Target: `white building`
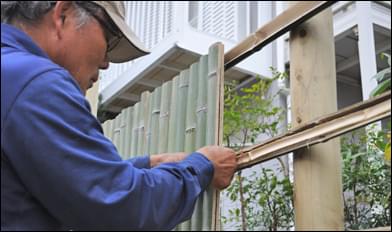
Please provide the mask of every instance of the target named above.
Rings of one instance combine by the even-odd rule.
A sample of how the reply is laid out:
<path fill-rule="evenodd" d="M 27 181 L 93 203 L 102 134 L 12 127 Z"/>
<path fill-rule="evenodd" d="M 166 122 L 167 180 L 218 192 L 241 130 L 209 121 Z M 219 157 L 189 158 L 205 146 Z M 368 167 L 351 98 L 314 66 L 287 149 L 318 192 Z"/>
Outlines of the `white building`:
<path fill-rule="evenodd" d="M 133 1 L 126 2 L 127 18 L 129 24 L 144 43 L 151 51 L 149 55 L 124 64 L 111 64 L 110 69 L 101 73 L 100 89 L 102 109 L 107 111 L 118 112 L 123 108 L 133 104 L 140 99 L 141 91 L 152 90 L 163 82 L 172 78 L 184 69 L 197 60 L 200 55 L 206 54 L 209 46 L 217 41 L 223 42 L 227 51 L 257 29 L 283 11 L 289 3 L 270 1 L 256 2 L 252 1 L 230 2 L 142 2 Z M 346 1 L 333 4 L 338 97 L 339 108 L 368 98 L 370 92 L 376 85 L 376 80 L 370 78 L 378 71 L 386 66 L 386 61 L 381 60 L 379 54 L 383 52 L 390 53 L 390 31 L 391 25 L 390 12 L 390 2 L 385 1 L 365 2 Z M 288 33 L 225 73 L 225 79 L 236 79 L 244 83 L 257 74 L 267 77 L 271 75 L 269 71 L 270 66 L 276 67 L 281 71 L 285 71 L 285 66 L 288 62 Z"/>
<path fill-rule="evenodd" d="M 152 90 L 164 82 L 173 78 L 182 70 L 187 68 L 202 55 L 207 54 L 209 46 L 218 41 L 224 43 L 225 51 L 229 50 L 242 40 L 279 14 L 288 7 L 288 3 L 279 1 L 265 1 L 261 2 L 251 1 L 236 1 L 150 2 L 126 1 L 127 19 L 129 24 L 145 45 L 151 50 L 151 54 L 124 64 L 112 64 L 108 70 L 102 72 L 99 89 L 100 96 L 101 110 L 116 113 L 140 100 L 140 96 L 143 91 Z M 380 53 L 385 52 L 391 54 L 391 5 L 389 1 L 346 1 L 333 4 L 337 81 L 338 107 L 342 108 L 368 98 L 371 91 L 377 85 L 376 80 L 371 78 L 375 74 L 387 66 L 386 60 L 380 60 Z M 281 71 L 287 70 L 289 64 L 288 43 L 288 34 L 286 34 L 225 73 L 225 79 L 235 79 L 244 85 L 251 82 L 256 75 L 267 77 L 271 76 L 269 69 L 270 65 Z M 287 97 L 287 93 L 281 97 L 281 103 L 286 108 Z"/>

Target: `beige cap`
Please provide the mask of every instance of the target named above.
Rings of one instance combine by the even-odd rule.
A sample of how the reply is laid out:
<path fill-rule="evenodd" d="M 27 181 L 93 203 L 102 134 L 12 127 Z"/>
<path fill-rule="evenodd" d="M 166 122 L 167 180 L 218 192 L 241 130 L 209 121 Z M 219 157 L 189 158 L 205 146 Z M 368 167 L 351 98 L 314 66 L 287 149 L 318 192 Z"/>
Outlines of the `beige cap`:
<path fill-rule="evenodd" d="M 92 1 L 102 7 L 116 25 L 124 35 L 119 42 L 108 54 L 109 61 L 115 63 L 120 63 L 128 61 L 142 56 L 150 53 L 144 46 L 126 23 L 125 20 L 125 7 L 123 1 Z"/>

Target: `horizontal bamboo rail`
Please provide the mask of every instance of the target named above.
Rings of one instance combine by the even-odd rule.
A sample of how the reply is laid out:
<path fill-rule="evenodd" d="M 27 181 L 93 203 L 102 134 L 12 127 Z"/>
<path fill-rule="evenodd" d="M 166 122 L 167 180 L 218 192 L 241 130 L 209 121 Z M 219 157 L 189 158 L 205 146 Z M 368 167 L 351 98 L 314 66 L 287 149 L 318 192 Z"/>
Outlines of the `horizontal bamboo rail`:
<path fill-rule="evenodd" d="M 224 57 L 225 70 L 229 69 L 254 53 L 258 51 L 285 33 L 291 30 L 295 27 L 338 1 L 305 1 L 307 2 L 298 3 L 286 10 L 263 26 L 255 32 L 246 38 L 226 53 Z"/>
<path fill-rule="evenodd" d="M 268 140 L 261 144 L 256 145 L 242 150 L 237 153 L 237 158 L 238 170 L 241 170 L 262 162 L 275 158 L 298 149 L 307 147 L 315 144 L 324 142 L 350 131 L 387 117 L 391 115 L 391 93 L 390 91 L 382 95 L 354 105 L 315 120 L 305 125 L 295 129 L 285 134 Z"/>

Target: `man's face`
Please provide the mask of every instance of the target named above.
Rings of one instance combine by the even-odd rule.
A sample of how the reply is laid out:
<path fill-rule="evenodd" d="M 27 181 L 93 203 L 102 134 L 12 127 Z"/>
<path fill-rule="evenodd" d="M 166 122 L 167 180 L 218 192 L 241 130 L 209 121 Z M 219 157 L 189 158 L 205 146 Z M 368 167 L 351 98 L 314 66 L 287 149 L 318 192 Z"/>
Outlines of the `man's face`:
<path fill-rule="evenodd" d="M 61 42 L 59 44 L 59 50 L 55 62 L 67 69 L 79 84 L 84 94 L 86 93 L 87 89 L 91 88 L 94 82 L 98 80 L 99 69 L 107 69 L 109 65 L 106 54 L 107 44 L 105 33 L 105 28 L 93 17 L 86 23 L 79 27 L 77 18 L 75 15 L 75 9 L 74 12 L 70 11 L 66 12 L 66 16 L 62 30 Z"/>

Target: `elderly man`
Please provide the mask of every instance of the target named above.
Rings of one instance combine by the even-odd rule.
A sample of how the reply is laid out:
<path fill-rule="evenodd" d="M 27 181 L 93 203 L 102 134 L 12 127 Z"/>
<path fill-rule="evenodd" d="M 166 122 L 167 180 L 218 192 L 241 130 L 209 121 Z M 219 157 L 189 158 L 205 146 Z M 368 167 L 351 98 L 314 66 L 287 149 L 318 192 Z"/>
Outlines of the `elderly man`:
<path fill-rule="evenodd" d="M 228 186 L 236 168 L 235 154 L 232 150 L 214 146 L 208 146 L 188 155 L 182 153 L 147 156 L 130 160 L 122 160 L 111 142 L 103 136 L 99 122 L 91 115 L 89 105 L 83 95 L 98 78 L 98 69 L 107 69 L 110 62 L 123 62 L 139 57 L 148 53 L 125 23 L 123 2 L 75 2 L 67 1 L 47 2 L 1 1 L 1 214 L 1 230 L 29 230 L 138 229 L 172 229 L 179 223 L 190 218 L 197 198 L 210 183 L 219 190 Z"/>

